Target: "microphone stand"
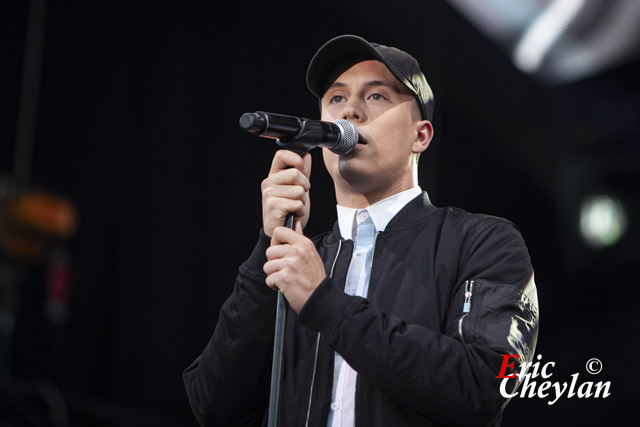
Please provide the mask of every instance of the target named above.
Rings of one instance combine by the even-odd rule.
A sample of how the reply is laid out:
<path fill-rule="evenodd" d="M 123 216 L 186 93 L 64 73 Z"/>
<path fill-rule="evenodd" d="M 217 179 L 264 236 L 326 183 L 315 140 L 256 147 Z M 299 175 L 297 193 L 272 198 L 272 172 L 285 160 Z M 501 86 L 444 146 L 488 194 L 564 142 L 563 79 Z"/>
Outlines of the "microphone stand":
<path fill-rule="evenodd" d="M 284 330 L 285 326 L 287 307 L 287 302 L 282 292 L 278 289 L 276 316 L 275 323 L 274 344 L 272 366 L 272 372 L 270 388 L 270 395 L 268 415 L 268 427 L 277 427 L 278 413 L 280 392 L 282 363 L 283 357 Z M 295 215 L 291 213 L 287 215 L 284 226 L 294 230 L 295 219 Z"/>

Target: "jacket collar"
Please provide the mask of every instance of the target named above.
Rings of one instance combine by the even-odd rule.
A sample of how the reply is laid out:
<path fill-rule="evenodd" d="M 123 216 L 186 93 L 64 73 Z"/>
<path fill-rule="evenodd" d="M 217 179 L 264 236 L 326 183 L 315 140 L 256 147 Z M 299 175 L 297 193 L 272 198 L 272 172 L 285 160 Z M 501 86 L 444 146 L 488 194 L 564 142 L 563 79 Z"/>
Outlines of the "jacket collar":
<path fill-rule="evenodd" d="M 411 226 L 423 220 L 437 211 L 439 209 L 432 204 L 426 191 L 421 193 L 409 202 L 391 219 L 386 227 L 385 231 L 389 232 Z M 341 238 L 340 228 L 337 220 L 334 224 L 333 231 L 330 235 L 327 243 L 337 243 Z"/>
<path fill-rule="evenodd" d="M 362 209 L 349 208 L 337 205 L 338 225 L 343 239 L 352 239 L 355 221 L 355 217 L 358 212 L 366 209 L 369 213 L 374 224 L 375 230 L 380 232 L 385 230 L 388 224 L 405 205 L 423 192 L 418 185 L 412 188 L 386 198 Z"/>

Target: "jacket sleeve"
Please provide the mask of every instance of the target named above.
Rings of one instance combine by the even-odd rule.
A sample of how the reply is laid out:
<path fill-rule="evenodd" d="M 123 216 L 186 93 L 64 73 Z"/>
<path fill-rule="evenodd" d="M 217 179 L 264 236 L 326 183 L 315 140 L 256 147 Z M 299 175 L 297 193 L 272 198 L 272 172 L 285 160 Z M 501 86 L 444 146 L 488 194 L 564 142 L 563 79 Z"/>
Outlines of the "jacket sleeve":
<path fill-rule="evenodd" d="M 261 232 L 259 241 L 249 259 L 241 265 L 233 291 L 222 307 L 217 325 L 209 342 L 202 353 L 183 373 L 183 378 L 191 408 L 200 426 L 246 426 L 261 425 L 268 405 L 269 378 L 273 344 L 273 325 L 275 314 L 277 294 L 267 287 L 264 282 L 265 275 L 261 268 L 266 261 L 265 252 L 269 244 L 269 238 Z"/>
<path fill-rule="evenodd" d="M 454 270 L 455 283 L 446 285 L 453 289 L 446 315 L 446 324 L 440 332 L 420 325 L 406 323 L 400 316 L 387 315 L 365 299 L 347 295 L 326 279 L 301 310 L 300 321 L 306 326 L 322 333 L 334 349 L 368 382 L 394 400 L 439 423 L 450 425 L 488 425 L 498 417 L 507 401 L 500 393 L 500 379 L 496 379 L 503 361 L 502 354 L 520 354 L 520 361 L 531 360 L 537 338 L 538 313 L 536 291 L 528 252 L 519 233 L 512 224 L 502 220 L 490 219 L 457 231 L 465 234 L 465 239 L 441 237 L 443 246 L 454 240 L 459 247 L 447 252 L 457 254 L 445 261 L 447 269 Z M 465 280 L 474 280 L 473 296 L 468 317 L 463 312 Z M 440 268 L 436 259 L 434 269 Z"/>

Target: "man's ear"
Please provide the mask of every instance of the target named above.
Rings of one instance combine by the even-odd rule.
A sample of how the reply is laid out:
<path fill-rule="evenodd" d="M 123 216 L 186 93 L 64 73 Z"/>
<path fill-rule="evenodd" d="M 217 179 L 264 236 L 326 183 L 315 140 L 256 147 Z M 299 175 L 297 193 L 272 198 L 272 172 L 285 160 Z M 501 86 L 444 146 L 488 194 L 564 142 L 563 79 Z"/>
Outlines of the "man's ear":
<path fill-rule="evenodd" d="M 428 147 L 433 137 L 434 132 L 433 127 L 430 121 L 426 120 L 423 120 L 415 122 L 416 130 L 416 137 L 413 144 L 413 153 L 421 153 L 425 151 Z"/>

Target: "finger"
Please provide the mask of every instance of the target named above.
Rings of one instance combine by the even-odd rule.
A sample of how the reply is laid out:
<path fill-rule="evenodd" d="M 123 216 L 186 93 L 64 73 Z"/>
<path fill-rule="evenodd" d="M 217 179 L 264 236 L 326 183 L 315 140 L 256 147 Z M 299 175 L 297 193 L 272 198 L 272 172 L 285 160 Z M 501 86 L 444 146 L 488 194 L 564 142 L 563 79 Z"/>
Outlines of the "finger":
<path fill-rule="evenodd" d="M 294 168 L 298 170 L 304 174 L 308 174 L 310 170 L 309 167 L 310 163 L 307 164 L 300 155 L 289 150 L 278 150 L 275 155 L 273 159 L 269 173 L 270 174 L 276 173 L 283 170 L 290 168 Z"/>
<path fill-rule="evenodd" d="M 294 213 L 296 217 L 301 217 L 304 213 L 305 200 L 298 200 L 275 197 L 271 197 L 264 201 L 264 211 L 269 213 L 270 216 L 274 215 L 279 220 L 284 220 L 289 213 Z"/>
<path fill-rule="evenodd" d="M 283 259 L 277 259 L 279 260 L 269 261 L 263 265 L 263 270 L 267 276 L 265 281 L 268 285 L 274 289 L 280 290 L 287 287 L 288 279 L 289 275 L 286 271 L 287 265 L 287 261 Z"/>
<path fill-rule="evenodd" d="M 274 246 L 287 244 L 292 245 L 300 241 L 302 236 L 295 231 L 283 226 L 274 229 L 273 235 L 271 241 L 271 246 Z"/>
<path fill-rule="evenodd" d="M 309 180 L 310 176 L 312 167 L 312 158 L 311 153 L 307 152 L 302 159 L 303 159 L 304 167 L 302 171 Z"/>
<path fill-rule="evenodd" d="M 287 251 L 288 245 L 274 245 L 267 248 L 267 249 L 265 253 L 268 261 L 273 261 L 284 257 L 287 255 Z"/>
<path fill-rule="evenodd" d="M 263 266 L 263 270 L 267 276 L 272 276 L 278 272 L 283 268 L 283 264 L 281 260 L 281 258 L 279 258 L 279 259 L 267 261 Z M 273 280 L 273 278 L 270 279 Z"/>
<path fill-rule="evenodd" d="M 273 275 L 268 275 L 265 281 L 265 282 L 267 285 L 267 286 L 276 291 L 279 291 L 280 289 L 278 285 L 277 278 L 276 276 L 272 274 Z"/>
<path fill-rule="evenodd" d="M 306 175 L 296 169 L 285 169 L 269 175 L 262 181 L 262 190 L 277 186 L 299 186 L 304 189 L 305 192 L 310 189 L 310 182 Z"/>

